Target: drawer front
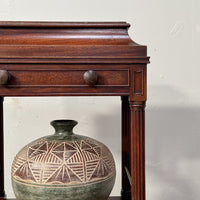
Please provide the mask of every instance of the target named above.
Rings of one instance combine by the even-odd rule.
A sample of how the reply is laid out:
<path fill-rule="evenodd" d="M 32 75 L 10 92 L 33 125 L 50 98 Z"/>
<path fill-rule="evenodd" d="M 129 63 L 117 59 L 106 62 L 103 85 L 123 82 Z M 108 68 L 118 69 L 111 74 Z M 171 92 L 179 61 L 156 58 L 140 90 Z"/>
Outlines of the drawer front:
<path fill-rule="evenodd" d="M 11 78 L 7 86 L 13 87 L 30 86 L 87 86 L 87 83 L 85 82 L 83 77 L 86 70 L 64 70 L 60 71 L 50 70 L 46 71 L 42 70 L 38 70 L 38 71 L 33 70 L 31 71 L 9 71 Z M 111 86 L 128 85 L 128 71 L 126 70 L 94 70 L 98 76 L 97 83 L 94 85 L 99 86 Z"/>
<path fill-rule="evenodd" d="M 30 93 L 41 95 L 60 95 L 65 95 L 72 94 L 76 95 L 81 94 L 92 95 L 108 93 L 115 95 L 122 93 L 127 93 L 129 85 L 129 68 L 126 66 L 117 67 L 112 65 L 104 66 L 104 67 L 96 65 L 87 66 L 75 65 L 27 65 L 1 65 L 0 69 L 6 70 L 10 75 L 10 80 L 6 85 L 0 86 L 0 95 L 10 95 L 14 96 L 21 95 L 31 95 Z M 96 83 L 92 86 L 87 83 L 84 79 L 84 74 L 90 70 L 91 70 L 98 76 Z"/>

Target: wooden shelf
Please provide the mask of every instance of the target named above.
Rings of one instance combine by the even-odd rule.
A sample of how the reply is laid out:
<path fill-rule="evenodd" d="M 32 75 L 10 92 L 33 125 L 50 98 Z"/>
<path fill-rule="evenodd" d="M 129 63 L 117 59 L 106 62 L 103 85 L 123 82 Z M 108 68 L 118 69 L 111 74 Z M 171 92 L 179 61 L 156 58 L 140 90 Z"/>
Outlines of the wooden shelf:
<path fill-rule="evenodd" d="M 121 200 L 121 197 L 109 197 L 109 199 L 107 200 Z M 0 200 L 15 200 L 17 199 L 12 199 L 0 198 Z"/>

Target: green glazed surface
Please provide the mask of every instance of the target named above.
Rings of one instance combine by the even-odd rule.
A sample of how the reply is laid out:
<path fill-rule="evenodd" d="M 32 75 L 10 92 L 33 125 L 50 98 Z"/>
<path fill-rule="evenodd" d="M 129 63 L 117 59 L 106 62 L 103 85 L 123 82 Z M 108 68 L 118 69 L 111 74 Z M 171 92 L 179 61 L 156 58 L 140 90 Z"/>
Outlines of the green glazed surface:
<path fill-rule="evenodd" d="M 105 180 L 100 182 L 87 184 L 77 185 L 72 186 L 68 187 L 52 186 L 44 186 L 42 185 L 38 186 L 30 184 L 20 182 L 12 178 L 12 182 L 13 188 L 14 189 L 17 200 L 107 200 L 112 189 L 115 181 L 115 175 Z"/>

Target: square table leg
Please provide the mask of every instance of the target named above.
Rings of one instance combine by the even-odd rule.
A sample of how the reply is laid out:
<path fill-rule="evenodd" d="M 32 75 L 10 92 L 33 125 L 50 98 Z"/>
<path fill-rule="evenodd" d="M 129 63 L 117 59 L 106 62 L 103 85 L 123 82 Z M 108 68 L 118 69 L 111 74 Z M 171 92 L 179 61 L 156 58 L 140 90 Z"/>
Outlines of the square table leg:
<path fill-rule="evenodd" d="M 4 101 L 3 97 L 0 97 L 0 197 L 5 197 L 4 182 L 4 140 L 3 125 L 3 99 Z"/>
<path fill-rule="evenodd" d="M 128 96 L 123 96 L 121 97 L 122 103 L 121 109 L 122 121 L 122 187 L 121 194 L 122 200 L 130 200 L 131 198 L 131 184 L 130 180 L 131 164 L 130 160 L 131 161 L 130 136 L 130 117 L 129 98 Z"/>

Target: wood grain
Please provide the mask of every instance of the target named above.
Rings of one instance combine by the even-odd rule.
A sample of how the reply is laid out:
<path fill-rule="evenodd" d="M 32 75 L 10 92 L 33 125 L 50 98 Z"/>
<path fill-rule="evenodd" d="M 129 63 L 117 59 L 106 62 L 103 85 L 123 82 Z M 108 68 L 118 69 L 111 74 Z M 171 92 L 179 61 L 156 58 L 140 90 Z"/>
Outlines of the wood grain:
<path fill-rule="evenodd" d="M 101 27 L 108 28 L 126 28 L 130 27 L 130 24 L 122 21 L 120 22 L 56 22 L 38 21 L 1 21 L 0 23 L 0 27 L 4 27 L 6 28 L 10 27 L 19 28 L 25 27 L 26 28 L 47 28 L 54 28 L 52 29 L 59 28 L 82 28 L 86 27 L 86 28 L 90 27 L 97 28 L 103 28 Z"/>
<path fill-rule="evenodd" d="M 109 197 L 109 199 L 107 200 L 121 200 L 121 197 Z M 6 199 L 8 198 L 6 198 L 0 198 L 0 200 L 17 200 L 13 198 L 12 199 L 10 198 Z"/>
<path fill-rule="evenodd" d="M 136 43 L 129 37 L 128 32 L 129 24 L 125 22 L 0 22 L 0 70 L 7 70 L 11 75 L 10 82 L 6 85 L 0 87 L 0 144 L 0 197 L 5 197 L 4 188 L 4 181 L 3 116 L 3 98 L 9 96 L 122 96 L 122 188 L 121 197 L 110 197 L 109 200 L 145 200 L 145 155 L 144 109 L 147 96 L 147 88 L 146 69 L 150 59 L 147 55 L 147 47 Z M 89 86 L 84 82 L 83 75 L 86 70 L 94 70 L 98 75 L 98 79 L 95 85 Z M 131 175 L 131 185 L 128 181 L 127 170 Z"/>

